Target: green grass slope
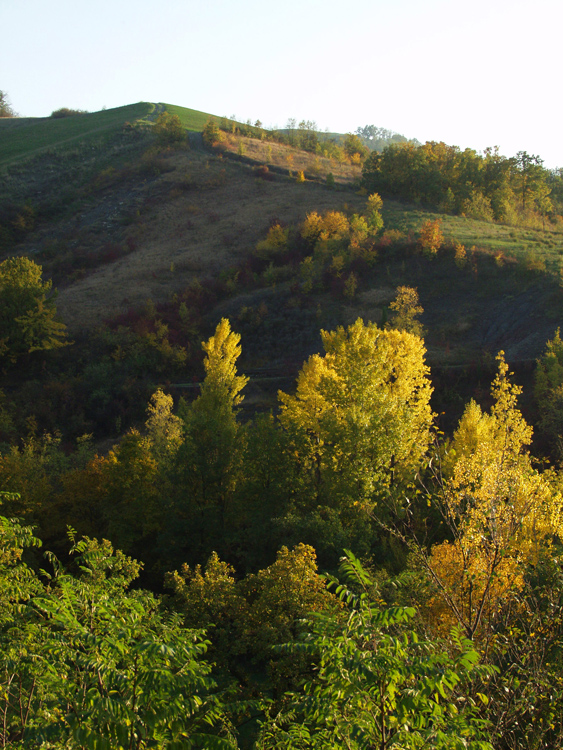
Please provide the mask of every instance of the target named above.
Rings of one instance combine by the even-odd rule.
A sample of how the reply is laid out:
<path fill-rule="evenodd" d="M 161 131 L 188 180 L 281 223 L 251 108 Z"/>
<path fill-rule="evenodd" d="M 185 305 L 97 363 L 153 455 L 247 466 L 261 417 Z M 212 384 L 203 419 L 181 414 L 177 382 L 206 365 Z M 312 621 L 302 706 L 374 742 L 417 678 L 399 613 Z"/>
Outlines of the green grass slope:
<path fill-rule="evenodd" d="M 140 121 L 149 122 L 164 110 L 178 116 L 187 131 L 198 132 L 202 131 L 211 114 L 170 104 L 158 104 L 142 102 L 92 113 L 86 113 L 63 118 L 0 118 L 0 168 L 27 158 L 49 149 L 62 149 L 117 130 L 127 122 L 135 123 Z"/>
<path fill-rule="evenodd" d="M 177 115 L 186 130 L 194 132 L 201 132 L 203 129 L 209 118 L 214 117 L 219 120 L 215 115 L 187 108 L 169 104 L 164 104 L 166 111 L 173 115 Z"/>
<path fill-rule="evenodd" d="M 26 158 L 46 149 L 54 149 L 88 139 L 121 128 L 125 122 L 132 122 L 143 119 L 154 110 L 154 105 L 144 102 L 121 107 L 57 119 L 51 118 L 30 118 L 0 119 L 0 167 Z"/>

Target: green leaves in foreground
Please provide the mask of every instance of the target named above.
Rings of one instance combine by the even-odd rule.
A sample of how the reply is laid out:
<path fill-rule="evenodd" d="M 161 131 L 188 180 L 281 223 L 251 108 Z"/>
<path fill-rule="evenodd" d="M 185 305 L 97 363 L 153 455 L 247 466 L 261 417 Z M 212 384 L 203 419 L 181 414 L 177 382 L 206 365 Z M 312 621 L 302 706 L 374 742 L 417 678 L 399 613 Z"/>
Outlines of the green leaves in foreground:
<path fill-rule="evenodd" d="M 36 577 L 36 586 L 29 589 L 26 605 L 16 601 L 0 632 L 0 714 L 4 718 L 0 739 L 1 747 L 28 748 L 44 747 L 107 750 L 154 748 L 181 749 L 214 748 L 221 750 L 236 747 L 223 714 L 223 699 L 210 675 L 211 668 L 202 658 L 208 646 L 201 631 L 183 629 L 179 617 L 165 613 L 156 598 L 144 591 L 127 591 L 128 584 L 138 575 L 139 565 L 120 552 L 115 553 L 109 543 L 85 539 L 74 546 L 79 573 L 70 576 L 54 558 L 55 574 L 45 588 Z M 23 546 L 31 543 L 17 522 L 4 519 L 0 529 L 2 546 L 13 545 L 16 553 L 3 559 L 0 582 L 14 580 L 10 568 L 22 571 L 19 557 Z"/>
<path fill-rule="evenodd" d="M 316 664 L 314 678 L 304 684 L 301 693 L 288 694 L 286 707 L 275 717 L 265 723 L 259 747 L 264 750 L 293 750 L 342 747 L 350 750 L 432 748 L 436 750 L 491 750 L 491 744 L 485 740 L 487 723 L 478 717 L 477 704 L 464 692 L 469 680 L 478 676 L 486 679 L 491 670 L 478 664 L 478 657 L 470 641 L 453 632 L 456 653 L 449 653 L 441 644 L 423 641 L 408 626 L 415 613 L 413 608 L 395 607 L 381 610 L 373 606 L 364 595 L 359 597 L 339 586 L 340 597 L 350 606 L 345 617 L 317 614 L 309 621 L 309 630 L 303 641 L 279 647 L 284 653 L 307 654 Z M 367 574 L 356 559 L 351 566 L 349 553 L 346 566 L 349 577 L 357 569 L 362 575 L 353 582 L 364 587 Z"/>

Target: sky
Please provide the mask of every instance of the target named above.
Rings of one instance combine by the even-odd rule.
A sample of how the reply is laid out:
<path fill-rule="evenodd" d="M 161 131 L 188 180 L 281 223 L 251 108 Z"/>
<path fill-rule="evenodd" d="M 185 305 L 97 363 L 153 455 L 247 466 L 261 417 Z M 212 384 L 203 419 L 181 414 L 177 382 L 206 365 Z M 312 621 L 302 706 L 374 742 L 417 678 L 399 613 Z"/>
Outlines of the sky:
<path fill-rule="evenodd" d="M 141 101 L 165 102 L 241 120 L 261 120 L 266 127 L 284 127 L 289 119 L 316 121 L 319 129 L 345 133 L 370 123 L 422 141 L 433 140 L 479 151 L 497 145 L 504 156 L 512 156 L 521 150 L 541 157 L 548 168 L 563 167 L 562 99 L 561 91 L 563 4 L 562 0 L 474 0 L 470 3 L 457 0 L 276 0 L 95 0 L 0 0 L 0 89 L 6 93 L 14 109 L 22 116 L 48 116 L 55 108 L 66 107 L 96 111 Z"/>

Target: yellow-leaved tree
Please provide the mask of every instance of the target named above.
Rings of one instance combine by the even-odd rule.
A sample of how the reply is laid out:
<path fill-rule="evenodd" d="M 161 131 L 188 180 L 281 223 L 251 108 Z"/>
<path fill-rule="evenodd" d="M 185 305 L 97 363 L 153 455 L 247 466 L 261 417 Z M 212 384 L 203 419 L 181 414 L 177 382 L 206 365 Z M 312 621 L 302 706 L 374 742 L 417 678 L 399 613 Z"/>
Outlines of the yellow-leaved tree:
<path fill-rule="evenodd" d="M 440 487 L 434 496 L 450 537 L 427 552 L 424 544 L 417 544 L 415 549 L 435 583 L 438 593 L 432 604 L 434 614 L 447 631 L 454 624 L 460 624 L 468 636 L 485 638 L 492 634 L 495 620 L 506 603 L 522 586 L 525 566 L 537 561 L 554 536 L 562 532 L 563 507 L 561 495 L 555 488 L 549 472 L 541 473 L 534 468 L 527 447 L 531 443 L 532 429 L 525 421 L 517 407 L 517 399 L 522 389 L 511 383 L 503 352 L 498 355 L 499 369 L 492 388 L 494 404 L 489 415 L 483 412 L 475 402 L 470 402 L 461 420 L 448 453 L 444 459 L 442 476 L 435 475 Z"/>
<path fill-rule="evenodd" d="M 228 320 L 223 318 L 217 326 L 214 335 L 201 344 L 206 355 L 204 365 L 206 374 L 199 397 L 191 404 L 183 404 L 179 410 L 179 415 L 183 422 L 183 441 L 177 453 L 174 478 L 173 519 L 170 543 L 189 545 L 189 556 L 178 549 L 178 554 L 189 560 L 210 554 L 217 539 L 227 539 L 230 520 L 234 511 L 233 503 L 235 490 L 240 476 L 244 448 L 243 431 L 237 419 L 238 407 L 243 399 L 241 392 L 248 381 L 247 377 L 237 374 L 236 362 L 241 353 L 240 335 L 232 331 Z"/>
<path fill-rule="evenodd" d="M 384 494 L 399 480 L 413 473 L 428 447 L 433 416 L 430 406 L 431 387 L 428 368 L 424 361 L 425 349 L 421 339 L 404 331 L 380 329 L 375 323 L 365 323 L 360 318 L 352 325 L 332 332 L 320 331 L 326 355 L 313 355 L 304 365 L 298 377 L 296 395 L 278 393 L 281 404 L 280 422 L 291 436 L 294 459 L 299 463 L 302 476 L 307 478 L 309 502 L 342 509 L 359 508 L 371 513 L 378 497 Z"/>
<path fill-rule="evenodd" d="M 399 286 L 397 289 L 397 295 L 394 301 L 390 303 L 389 307 L 393 311 L 393 315 L 387 326 L 409 332 L 422 337 L 424 333 L 424 326 L 417 320 L 418 316 L 424 313 L 424 309 L 420 304 L 417 289 L 405 286 Z"/>

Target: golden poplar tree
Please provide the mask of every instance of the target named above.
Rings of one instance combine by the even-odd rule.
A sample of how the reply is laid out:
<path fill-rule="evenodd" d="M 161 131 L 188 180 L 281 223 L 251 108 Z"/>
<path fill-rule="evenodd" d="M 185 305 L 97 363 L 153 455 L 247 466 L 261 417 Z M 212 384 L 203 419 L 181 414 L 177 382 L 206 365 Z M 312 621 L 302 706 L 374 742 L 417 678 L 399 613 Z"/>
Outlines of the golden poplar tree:
<path fill-rule="evenodd" d="M 376 498 L 417 465 L 429 444 L 432 415 L 429 401 L 432 390 L 429 378 L 429 369 L 424 362 L 425 348 L 420 338 L 403 331 L 379 329 L 375 323 L 365 323 L 359 318 L 352 326 L 321 334 L 326 354 L 312 356 L 304 365 L 298 378 L 296 396 L 280 393 L 281 411 L 280 420 L 284 428 L 293 436 L 296 459 L 315 484 L 318 501 L 333 505 L 362 507 L 371 512 Z"/>

